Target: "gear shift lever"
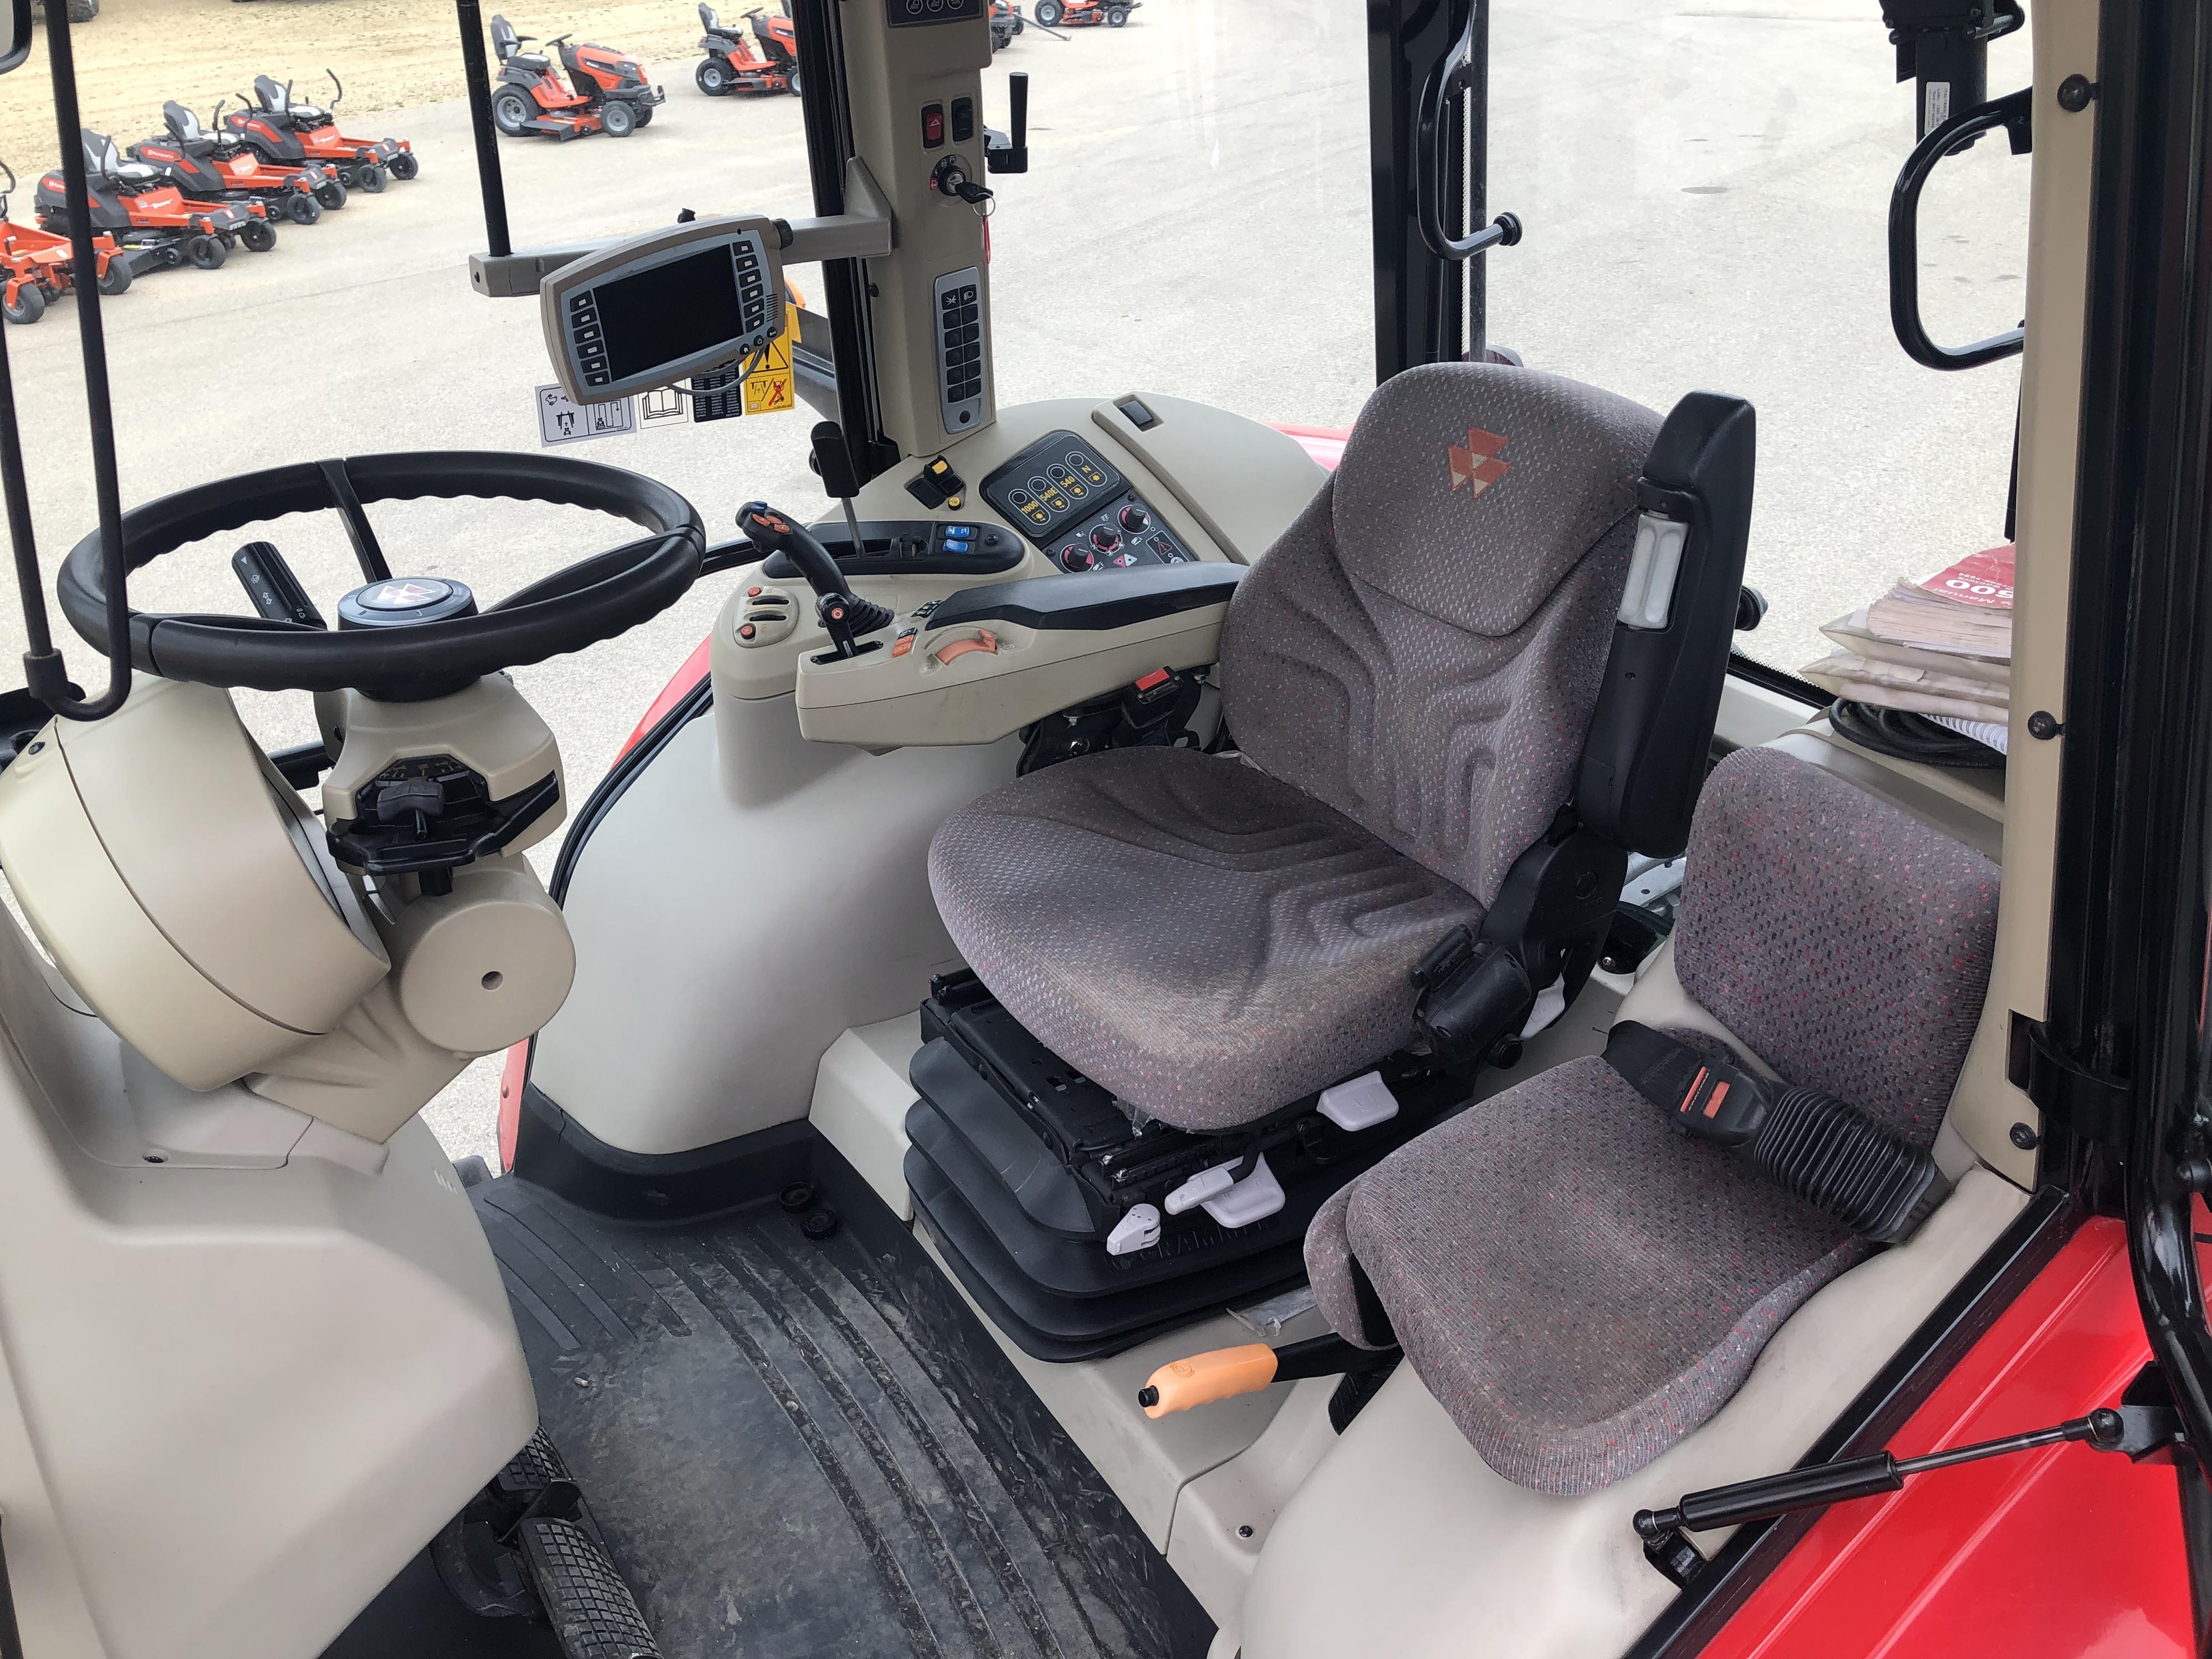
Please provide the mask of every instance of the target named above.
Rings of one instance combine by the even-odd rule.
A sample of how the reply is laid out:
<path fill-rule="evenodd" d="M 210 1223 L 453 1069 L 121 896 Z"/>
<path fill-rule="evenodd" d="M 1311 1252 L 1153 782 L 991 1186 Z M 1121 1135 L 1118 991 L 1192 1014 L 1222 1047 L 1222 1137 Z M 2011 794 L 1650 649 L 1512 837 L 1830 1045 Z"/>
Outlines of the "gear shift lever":
<path fill-rule="evenodd" d="M 749 540 L 765 554 L 781 552 L 798 569 L 817 594 L 817 613 L 831 638 L 837 656 L 848 659 L 859 653 L 858 638 L 889 626 L 895 618 L 892 611 L 853 594 L 836 561 L 814 536 L 788 516 L 760 500 L 746 503 L 737 514 L 738 526 Z"/>

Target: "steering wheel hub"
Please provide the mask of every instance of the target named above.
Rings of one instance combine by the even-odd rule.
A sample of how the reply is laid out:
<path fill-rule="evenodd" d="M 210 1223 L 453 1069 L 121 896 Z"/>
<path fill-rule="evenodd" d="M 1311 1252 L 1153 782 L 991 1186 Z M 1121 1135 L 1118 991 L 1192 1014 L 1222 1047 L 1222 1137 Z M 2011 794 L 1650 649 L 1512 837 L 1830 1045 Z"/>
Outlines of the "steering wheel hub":
<path fill-rule="evenodd" d="M 406 577 L 371 583 L 347 592 L 337 605 L 340 629 L 403 627 L 477 613 L 473 593 L 465 585 L 442 578 Z"/>

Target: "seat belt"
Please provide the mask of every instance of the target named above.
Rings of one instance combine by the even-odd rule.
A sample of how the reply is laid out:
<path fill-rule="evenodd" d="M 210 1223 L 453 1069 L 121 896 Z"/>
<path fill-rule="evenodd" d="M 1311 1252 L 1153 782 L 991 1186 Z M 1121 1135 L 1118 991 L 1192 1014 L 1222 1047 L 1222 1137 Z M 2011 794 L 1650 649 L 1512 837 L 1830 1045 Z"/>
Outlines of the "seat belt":
<path fill-rule="evenodd" d="M 1667 1111 L 1679 1131 L 1742 1152 L 1763 1176 L 1874 1242 L 1893 1244 L 1911 1236 L 1951 1189 L 1930 1154 L 1861 1109 L 1812 1089 L 1768 1081 L 1632 1020 L 1613 1026 L 1603 1054 L 1607 1062 L 1645 1098 Z"/>

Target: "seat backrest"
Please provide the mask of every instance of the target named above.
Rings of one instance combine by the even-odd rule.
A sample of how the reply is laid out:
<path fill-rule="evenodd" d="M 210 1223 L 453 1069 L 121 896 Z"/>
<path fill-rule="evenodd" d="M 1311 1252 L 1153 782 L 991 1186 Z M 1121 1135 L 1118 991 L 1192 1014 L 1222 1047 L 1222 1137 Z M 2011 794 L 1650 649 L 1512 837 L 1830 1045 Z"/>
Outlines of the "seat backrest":
<path fill-rule="evenodd" d="M 721 32 L 718 14 L 711 5 L 702 2 L 697 8 L 703 31 L 708 34 L 714 34 Z"/>
<path fill-rule="evenodd" d="M 89 129 L 82 129 L 80 134 L 88 172 L 94 178 L 117 178 L 122 175 L 123 162 L 120 152 L 111 137 L 95 132 Z"/>
<path fill-rule="evenodd" d="M 1452 364 L 1409 369 L 1376 390 L 1352 431 L 1337 472 L 1241 585 L 1224 625 L 1221 654 L 1225 716 L 1240 750 L 1265 770 L 1350 817 L 1380 839 L 1491 904 L 1511 862 L 1540 836 L 1570 798 L 1622 601 L 1638 523 L 1637 482 L 1661 427 L 1660 416 L 1632 401 L 1547 374 L 1510 366 Z"/>
<path fill-rule="evenodd" d="M 171 134 L 181 143 L 189 144 L 198 141 L 204 136 L 194 112 L 173 100 L 163 104 L 165 124 Z"/>
<path fill-rule="evenodd" d="M 1775 749 L 1740 750 L 1713 770 L 1697 807 L 1674 939 L 1674 968 L 1684 990 L 1786 1081 L 1816 1089 L 1863 1109 L 1924 1148 L 1932 1145 L 1982 1012 L 1994 951 L 2000 872 L 1984 854 L 1826 771 Z"/>
<path fill-rule="evenodd" d="M 494 15 L 491 20 L 490 31 L 496 60 L 503 64 L 519 50 L 520 38 L 517 32 L 502 15 Z"/>

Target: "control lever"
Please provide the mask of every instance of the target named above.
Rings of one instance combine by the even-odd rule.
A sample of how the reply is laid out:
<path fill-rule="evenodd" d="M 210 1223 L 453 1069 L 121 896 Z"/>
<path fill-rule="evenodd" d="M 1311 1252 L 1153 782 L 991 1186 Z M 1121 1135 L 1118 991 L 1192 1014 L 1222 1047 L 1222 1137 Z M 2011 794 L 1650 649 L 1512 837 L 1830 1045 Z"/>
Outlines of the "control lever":
<path fill-rule="evenodd" d="M 811 465 L 823 482 L 826 491 L 838 501 L 846 520 L 852 547 L 857 555 L 866 551 L 853 503 L 859 484 L 840 424 L 832 419 L 817 423 L 811 432 Z"/>
<path fill-rule="evenodd" d="M 1026 136 L 1028 102 L 1028 77 L 1025 72 L 1015 71 L 1008 78 L 1011 137 L 986 128 L 985 163 L 988 173 L 1024 173 L 1029 169 Z"/>
<path fill-rule="evenodd" d="M 323 630 L 329 626 L 284 557 L 272 543 L 258 541 L 245 544 L 233 556 L 232 566 L 258 613 L 265 620 L 292 623 Z"/>
<path fill-rule="evenodd" d="M 756 501 L 743 505 L 736 516 L 740 531 L 764 554 L 782 553 L 799 571 L 817 595 L 817 615 L 830 635 L 837 657 L 848 659 L 860 653 L 859 638 L 888 627 L 895 618 L 892 611 L 852 593 L 835 558 L 811 533 L 764 501 Z"/>

